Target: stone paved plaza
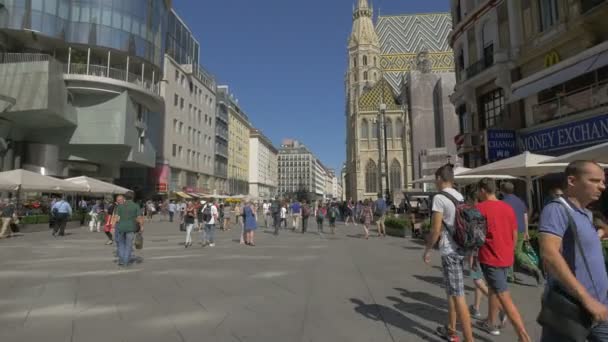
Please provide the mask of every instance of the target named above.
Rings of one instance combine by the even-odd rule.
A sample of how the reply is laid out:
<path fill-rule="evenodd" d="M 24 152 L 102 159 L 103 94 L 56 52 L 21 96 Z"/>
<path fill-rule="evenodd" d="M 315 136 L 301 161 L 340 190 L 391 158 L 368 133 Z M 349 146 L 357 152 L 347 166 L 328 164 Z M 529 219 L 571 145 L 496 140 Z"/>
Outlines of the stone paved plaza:
<path fill-rule="evenodd" d="M 137 253 L 142 262 L 127 269 L 120 269 L 114 262 L 113 247 L 104 245 L 103 233 L 90 233 L 83 228 L 72 229 L 64 239 L 52 238 L 49 232 L 30 233 L 0 242 L 0 341 L 88 342 L 127 341 L 163 342 L 204 341 L 423 341 L 439 341 L 432 331 L 446 320 L 446 304 L 439 266 L 439 255 L 434 253 L 432 267 L 421 263 L 422 246 L 416 240 L 393 238 L 360 239 L 361 227 L 339 225 L 337 235 L 320 237 L 311 233 L 303 234 L 284 231 L 277 237 L 258 229 L 256 248 L 238 245 L 238 231 L 219 232 L 216 248 L 203 248 L 197 244 L 186 250 L 183 245 L 184 236 L 173 223 L 151 223 L 146 226 L 144 250 Z M 524 285 L 512 286 L 514 298 L 534 339 L 538 341 L 540 330 L 535 321 L 542 289 Z M 476 330 L 478 341 L 517 341 L 509 324 L 500 337 L 495 338 Z M 532 284 L 532 279 L 523 277 L 525 282 Z"/>

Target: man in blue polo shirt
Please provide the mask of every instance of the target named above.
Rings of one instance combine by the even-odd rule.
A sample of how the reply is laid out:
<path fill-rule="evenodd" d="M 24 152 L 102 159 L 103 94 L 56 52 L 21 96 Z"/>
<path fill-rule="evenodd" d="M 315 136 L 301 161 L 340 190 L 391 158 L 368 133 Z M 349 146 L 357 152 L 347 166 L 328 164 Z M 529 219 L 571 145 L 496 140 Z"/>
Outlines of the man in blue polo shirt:
<path fill-rule="evenodd" d="M 301 216 L 301 204 L 297 199 L 296 201 L 292 203 L 290 207 L 291 211 L 292 219 L 292 227 L 293 231 L 296 231 L 299 226 L 299 224 Z"/>
<path fill-rule="evenodd" d="M 547 286 L 549 287 L 558 285 L 579 301 L 593 317 L 596 324 L 587 339 L 591 341 L 608 341 L 608 280 L 600 238 L 593 224 L 591 212 L 585 208 L 591 203 L 598 200 L 605 189 L 603 169 L 596 163 L 588 161 L 576 161 L 569 164 L 565 171 L 567 181 L 565 195 L 548 204 L 542 211 L 539 228 L 541 253 L 549 276 Z M 569 225 L 568 212 L 570 213 L 589 266 L 590 273 L 586 268 L 579 249 L 576 245 Z M 543 327 L 542 342 L 565 341 L 564 337 L 547 327 Z"/>

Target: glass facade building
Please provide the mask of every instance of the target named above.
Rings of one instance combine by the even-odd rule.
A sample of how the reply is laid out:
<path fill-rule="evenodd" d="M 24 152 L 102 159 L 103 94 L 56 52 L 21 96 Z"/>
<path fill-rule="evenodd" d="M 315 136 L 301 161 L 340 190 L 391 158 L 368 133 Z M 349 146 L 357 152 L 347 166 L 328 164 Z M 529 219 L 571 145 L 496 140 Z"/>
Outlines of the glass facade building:
<path fill-rule="evenodd" d="M 44 36 L 61 40 L 71 44 L 78 44 L 115 49 L 143 59 L 157 66 L 161 66 L 165 48 L 164 44 L 166 33 L 170 1 L 164 0 L 0 0 L 0 29 L 6 29 L 18 31 L 29 30 Z"/>
<path fill-rule="evenodd" d="M 177 63 L 184 65 L 193 64 L 198 65 L 199 61 L 200 45 L 190 30 L 174 11 L 170 11 L 168 19 L 167 42 L 167 54 L 171 56 Z"/>

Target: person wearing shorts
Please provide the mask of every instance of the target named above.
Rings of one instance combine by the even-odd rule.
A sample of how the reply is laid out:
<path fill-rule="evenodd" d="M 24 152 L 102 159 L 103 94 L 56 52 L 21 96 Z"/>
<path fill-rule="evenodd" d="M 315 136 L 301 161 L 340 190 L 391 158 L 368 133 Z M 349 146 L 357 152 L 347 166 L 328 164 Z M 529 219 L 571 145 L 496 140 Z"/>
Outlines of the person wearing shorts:
<path fill-rule="evenodd" d="M 515 243 L 518 237 L 518 228 L 515 214 L 512 207 L 496 198 L 496 183 L 494 179 L 484 178 L 478 184 L 478 197 L 480 202 L 476 207 L 486 219 L 487 224 L 486 239 L 484 244 L 479 250 L 478 254 L 479 262 L 488 286 L 489 294 L 488 320 L 479 322 L 478 327 L 491 335 L 498 336 L 501 328 L 497 322 L 501 306 L 512 323 L 521 342 L 532 342 L 525 328 L 522 318 L 509 293 L 507 280 L 509 269 L 514 262 Z"/>
<path fill-rule="evenodd" d="M 448 341 L 460 341 L 456 329 L 457 320 L 460 320 L 465 342 L 473 341 L 472 324 L 466 301 L 464 287 L 464 254 L 455 242 L 447 227 L 453 227 L 456 216 L 456 208 L 452 200 L 447 197 L 445 193 L 459 201 L 464 201 L 463 196 L 453 188 L 454 180 L 453 165 L 447 164 L 438 169 L 435 174 L 435 186 L 441 192 L 433 197 L 432 208 L 431 231 L 427 239 L 425 251 L 423 257 L 424 262 L 429 264 L 431 260 L 431 251 L 438 240 L 441 257 L 443 274 L 448 301 L 448 325 L 437 327 L 436 334 Z"/>

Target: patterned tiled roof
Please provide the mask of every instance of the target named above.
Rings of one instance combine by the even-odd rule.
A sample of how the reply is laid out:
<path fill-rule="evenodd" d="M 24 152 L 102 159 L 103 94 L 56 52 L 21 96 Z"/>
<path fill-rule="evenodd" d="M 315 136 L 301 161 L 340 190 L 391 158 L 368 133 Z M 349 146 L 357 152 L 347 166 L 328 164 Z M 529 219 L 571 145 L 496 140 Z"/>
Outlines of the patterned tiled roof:
<path fill-rule="evenodd" d="M 419 14 L 396 16 L 379 16 L 376 26 L 376 30 L 380 40 L 381 48 L 383 54 L 396 54 L 417 53 L 425 49 L 429 52 L 442 52 L 451 50 L 448 43 L 448 36 L 452 28 L 452 21 L 450 13 L 436 13 L 432 14 Z"/>
<path fill-rule="evenodd" d="M 379 109 L 379 105 L 382 103 L 386 104 L 388 110 L 396 110 L 400 109 L 395 93 L 391 87 L 387 80 L 381 79 L 372 88 L 367 90 L 359 99 L 359 111 L 376 111 Z"/>
<path fill-rule="evenodd" d="M 454 58 L 453 53 L 448 43 L 448 36 L 452 28 L 452 21 L 450 13 L 433 13 L 431 14 L 417 14 L 397 16 L 379 16 L 376 26 L 376 31 L 379 37 L 382 54 L 380 60 L 380 66 L 384 71 L 384 77 L 396 92 L 400 93 L 400 85 L 405 73 L 416 68 L 416 56 L 423 51 L 427 52 L 432 72 L 454 72 Z"/>

